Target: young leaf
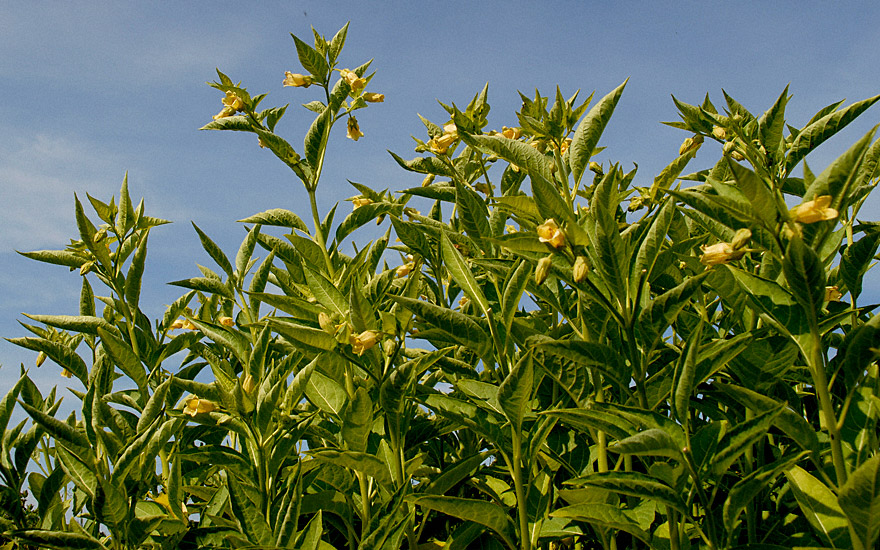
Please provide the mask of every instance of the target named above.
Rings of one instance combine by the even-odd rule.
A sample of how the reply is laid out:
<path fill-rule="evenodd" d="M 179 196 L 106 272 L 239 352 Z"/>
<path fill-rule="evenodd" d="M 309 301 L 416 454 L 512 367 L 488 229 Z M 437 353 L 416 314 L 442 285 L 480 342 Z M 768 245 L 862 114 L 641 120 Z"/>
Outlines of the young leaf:
<path fill-rule="evenodd" d="M 501 384 L 498 391 L 498 398 L 500 406 L 505 416 L 511 424 L 513 430 L 517 432 L 521 430 L 524 415 L 532 409 L 529 404 L 534 384 L 534 372 L 532 354 L 527 352 L 518 362 Z"/>
<path fill-rule="evenodd" d="M 194 223 L 191 223 L 197 232 L 204 249 L 220 268 L 231 278 L 234 276 L 232 265 L 220 247 L 215 243 Z"/>
<path fill-rule="evenodd" d="M 489 310 L 490 308 L 488 301 L 461 254 L 453 245 L 445 231 L 441 233 L 440 245 L 442 256 L 446 263 L 447 268 L 454 281 L 459 285 L 469 298 L 477 304 L 481 312 L 488 318 L 490 314 Z"/>
<path fill-rule="evenodd" d="M 593 106 L 582 120 L 575 131 L 569 150 L 569 161 L 575 184 L 579 184 L 602 134 L 620 98 L 628 79 L 627 79 Z"/>
<path fill-rule="evenodd" d="M 238 221 L 244 223 L 251 223 L 263 225 L 286 227 L 300 230 L 308 235 L 308 227 L 302 219 L 291 211 L 279 208 L 275 208 L 248 217 Z"/>
<path fill-rule="evenodd" d="M 833 491 L 812 475 L 799 466 L 795 466 L 785 474 L 799 507 L 809 523 L 825 542 L 835 548 L 852 548 L 847 530 L 847 519 L 838 503 Z"/>

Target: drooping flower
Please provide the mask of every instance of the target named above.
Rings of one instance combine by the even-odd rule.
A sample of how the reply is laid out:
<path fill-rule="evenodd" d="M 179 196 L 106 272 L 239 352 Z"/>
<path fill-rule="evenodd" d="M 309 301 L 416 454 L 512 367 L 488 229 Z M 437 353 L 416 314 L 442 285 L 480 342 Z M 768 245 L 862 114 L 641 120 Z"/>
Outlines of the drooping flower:
<path fill-rule="evenodd" d="M 839 290 L 838 286 L 825 286 L 825 295 L 824 299 L 827 303 L 827 301 L 839 301 L 843 294 Z"/>
<path fill-rule="evenodd" d="M 700 257 L 700 262 L 707 266 L 711 266 L 721 264 L 725 264 L 739 259 L 743 257 L 748 250 L 742 249 L 736 249 L 729 243 L 722 242 L 709 246 L 705 245 L 701 246 L 703 253 Z"/>
<path fill-rule="evenodd" d="M 224 326 L 231 327 L 234 325 L 234 320 L 232 317 L 226 316 L 221 316 L 218 320 L 219 324 Z"/>
<path fill-rule="evenodd" d="M 437 154 L 445 154 L 450 146 L 457 140 L 457 133 L 446 133 L 431 139 L 426 143 L 431 151 Z"/>
<path fill-rule="evenodd" d="M 501 135 L 509 139 L 513 139 L 515 140 L 520 138 L 522 134 L 521 128 L 517 127 L 510 128 L 506 127 L 502 127 Z"/>
<path fill-rule="evenodd" d="M 408 262 L 398 267 L 395 271 L 395 276 L 398 278 L 406 277 L 413 270 L 414 266 L 414 262 Z"/>
<path fill-rule="evenodd" d="M 821 221 L 831 220 L 837 218 L 839 213 L 836 209 L 829 207 L 832 199 L 831 195 L 822 195 L 795 207 L 791 210 L 791 214 L 795 221 L 804 224 L 809 224 Z"/>
<path fill-rule="evenodd" d="M 589 269 L 589 265 L 586 258 L 583 256 L 577 256 L 574 264 L 572 268 L 573 274 L 573 278 L 576 283 L 582 282 L 586 277 Z"/>
<path fill-rule="evenodd" d="M 565 243 L 565 235 L 559 227 L 554 218 L 545 220 L 545 222 L 537 227 L 537 231 L 540 242 L 545 242 L 556 248 L 562 247 Z"/>
<path fill-rule="evenodd" d="M 286 70 L 283 82 L 283 86 L 302 87 L 309 87 L 313 82 L 311 75 L 304 75 L 296 73 L 292 73 Z"/>
<path fill-rule="evenodd" d="M 694 137 L 685 139 L 680 147 L 679 151 L 679 155 L 683 155 L 691 151 L 695 151 L 699 149 L 704 140 L 702 135 L 697 134 Z"/>
<path fill-rule="evenodd" d="M 185 401 L 185 406 L 183 410 L 184 414 L 194 417 L 198 414 L 212 412 L 217 408 L 215 403 L 209 400 L 200 398 L 196 396 L 192 396 Z"/>
<path fill-rule="evenodd" d="M 360 130 L 356 117 L 350 116 L 348 120 L 347 127 L 347 137 L 357 142 L 365 134 Z"/>
<path fill-rule="evenodd" d="M 351 90 L 351 95 L 354 97 L 358 96 L 365 86 L 366 84 L 366 79 L 358 77 L 356 73 L 348 69 L 342 69 L 339 74 L 346 82 L 349 86 Z"/>
<path fill-rule="evenodd" d="M 363 94 L 363 98 L 366 102 L 375 103 L 380 103 L 385 101 L 385 95 L 380 93 L 373 93 L 372 92 Z"/>
<path fill-rule="evenodd" d="M 352 200 L 353 208 L 355 210 L 359 208 L 373 203 L 372 199 L 365 197 L 357 197 Z"/>
<path fill-rule="evenodd" d="M 379 339 L 381 333 L 373 330 L 368 330 L 356 335 L 352 334 L 349 340 L 352 347 L 352 351 L 359 356 L 374 346 Z"/>
<path fill-rule="evenodd" d="M 224 105 L 233 109 L 236 111 L 241 111 L 244 107 L 244 102 L 238 95 L 231 91 L 226 91 L 226 95 L 222 102 Z"/>

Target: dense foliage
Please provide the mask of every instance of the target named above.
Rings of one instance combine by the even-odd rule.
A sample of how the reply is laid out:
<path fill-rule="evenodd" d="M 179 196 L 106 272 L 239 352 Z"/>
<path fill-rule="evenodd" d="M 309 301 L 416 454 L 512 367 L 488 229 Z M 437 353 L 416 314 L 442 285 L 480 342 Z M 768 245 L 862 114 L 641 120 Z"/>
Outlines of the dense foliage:
<path fill-rule="evenodd" d="M 65 250 L 26 252 L 29 258 L 78 270 L 83 280 L 78 315 L 28 315 L 30 336 L 9 339 L 60 366 L 80 403 L 63 419 L 55 389 L 44 395 L 22 366 L 21 378 L 0 403 L 0 495 L 5 548 L 253 548 L 330 549 L 789 548 L 793 546 L 874 549 L 880 531 L 880 462 L 878 440 L 880 317 L 858 299 L 880 243 L 880 223 L 861 220 L 858 212 L 879 178 L 880 143 L 873 129 L 817 175 L 807 166 L 807 155 L 880 99 L 831 104 L 798 129 L 785 121 L 788 90 L 759 118 L 726 94 L 723 106 L 676 103 L 687 136 L 678 155 L 646 188 L 633 187 L 635 172 L 592 160 L 626 83 L 601 98 L 523 96 L 517 127 L 489 130 L 486 88 L 464 108 L 447 104 L 443 124 L 422 119 L 427 133 L 411 160 L 392 154 L 404 170 L 425 175 L 422 184 L 393 193 L 355 184 L 354 210 L 337 224 L 335 207 L 322 215 L 316 201 L 329 138 L 339 123 L 353 140 L 362 135 L 353 112 L 385 98 L 369 90 L 369 64 L 339 70 L 348 25 L 328 40 L 315 32 L 313 45 L 293 36 L 304 74 L 287 73 L 284 83 L 320 97 L 303 106 L 316 114 L 299 151 L 274 131 L 287 106 L 268 108 L 221 72 L 213 86 L 223 94 L 223 108 L 204 129 L 249 132 L 291 169 L 310 197 L 312 224 L 290 210 L 272 209 L 241 220 L 248 234 L 232 258 L 195 226 L 212 267 L 173 284 L 188 290 L 154 321 L 139 306 L 149 233 L 163 223 L 130 199 L 127 181 L 110 201 L 87 197 L 94 214 L 75 201 L 78 235 Z M 385 235 L 345 255 L 340 245 L 353 231 L 374 220 L 389 225 Z M 723 143 L 722 155 L 711 169 L 686 174 L 685 169 L 705 140 Z M 8 425 L 17 407 L 27 414 L 18 425 Z"/>

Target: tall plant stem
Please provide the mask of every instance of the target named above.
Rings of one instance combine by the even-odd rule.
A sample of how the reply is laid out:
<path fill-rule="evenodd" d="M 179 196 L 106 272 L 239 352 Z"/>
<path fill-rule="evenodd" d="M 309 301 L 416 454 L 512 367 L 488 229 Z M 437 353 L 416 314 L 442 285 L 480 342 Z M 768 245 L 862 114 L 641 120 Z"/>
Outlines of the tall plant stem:
<path fill-rule="evenodd" d="M 513 447 L 512 466 L 516 497 L 518 505 L 517 512 L 519 522 L 520 538 L 520 550 L 531 550 L 531 539 L 529 535 L 528 522 L 528 509 L 525 484 L 523 482 L 522 457 L 522 436 L 521 431 L 514 429 L 512 434 L 513 436 Z"/>
<path fill-rule="evenodd" d="M 308 192 L 314 223 L 314 236 L 323 254 L 328 273 L 331 278 L 335 278 L 335 273 L 329 252 L 327 249 L 326 240 L 323 230 L 320 217 L 317 206 L 316 191 L 316 185 L 308 187 Z M 316 178 L 319 176 L 316 172 Z"/>
<path fill-rule="evenodd" d="M 817 327 L 813 324 L 811 331 L 811 346 L 809 364 L 817 397 L 820 405 L 820 413 L 829 435 L 832 457 L 838 488 L 845 484 L 848 476 L 842 448 L 841 434 L 837 421 L 831 396 L 830 396 L 820 335 Z"/>

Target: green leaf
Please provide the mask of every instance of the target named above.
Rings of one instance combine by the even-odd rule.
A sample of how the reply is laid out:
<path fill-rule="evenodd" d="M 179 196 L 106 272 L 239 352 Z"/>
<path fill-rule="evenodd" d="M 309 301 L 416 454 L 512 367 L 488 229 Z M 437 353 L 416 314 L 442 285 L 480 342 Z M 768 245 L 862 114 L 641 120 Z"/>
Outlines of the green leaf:
<path fill-rule="evenodd" d="M 790 97 L 788 94 L 788 87 L 787 85 L 776 101 L 758 120 L 758 131 L 760 141 L 773 160 L 779 159 L 779 155 L 783 152 L 783 133 L 785 126 L 785 107 Z"/>
<path fill-rule="evenodd" d="M 658 428 L 649 428 L 629 437 L 621 440 L 613 446 L 609 446 L 608 450 L 616 453 L 637 455 L 664 456 L 678 460 L 682 460 L 682 449 L 666 431 Z"/>
<path fill-rule="evenodd" d="M 816 120 L 801 130 L 790 146 L 786 161 L 786 168 L 789 173 L 805 156 L 848 124 L 880 99 L 880 95 L 854 103 L 840 111 L 834 111 Z"/>
<path fill-rule="evenodd" d="M 336 230 L 335 237 L 337 243 L 341 243 L 350 234 L 357 229 L 374 220 L 379 219 L 390 213 L 399 216 L 403 209 L 402 205 L 394 204 L 386 202 L 379 202 L 357 207 L 340 223 Z"/>
<path fill-rule="evenodd" d="M 147 374 L 142 363 L 129 344 L 111 332 L 99 327 L 97 330 L 103 344 L 113 362 L 146 394 L 147 378 Z"/>
<path fill-rule="evenodd" d="M 663 505 L 668 506 L 684 514 L 688 513 L 687 507 L 676 490 L 658 479 L 638 472 L 610 472 L 595 473 L 566 482 L 575 485 L 586 485 L 594 487 L 598 487 L 623 494 L 651 500 Z"/>
<path fill-rule="evenodd" d="M 361 385 L 357 390 L 342 414 L 342 437 L 350 450 L 358 452 L 366 452 L 367 439 L 371 431 L 373 423 L 373 404 L 366 388 Z"/>
<path fill-rule="evenodd" d="M 612 115 L 615 108 L 621 96 L 628 79 L 605 96 L 589 110 L 576 129 L 569 150 L 569 161 L 575 184 L 579 184 L 603 132 Z"/>
<path fill-rule="evenodd" d="M 50 264 L 67 266 L 73 268 L 80 268 L 88 259 L 81 254 L 69 251 L 55 250 L 39 250 L 41 251 L 21 252 L 17 252 L 21 255 L 34 260 Z"/>
<path fill-rule="evenodd" d="M 250 499 L 245 489 L 234 475 L 227 475 L 230 501 L 233 514 L 238 521 L 242 531 L 250 542 L 265 547 L 271 547 L 274 541 L 272 534 L 265 517 L 256 503 Z"/>
<path fill-rule="evenodd" d="M 30 530 L 17 530 L 8 532 L 8 535 L 23 545 L 28 545 L 37 548 L 46 548 L 58 550 L 79 549 L 83 549 L 108 550 L 99 540 L 83 533 L 35 529 Z"/>
<path fill-rule="evenodd" d="M 846 248 L 841 256 L 839 271 L 845 285 L 851 296 L 855 299 L 861 294 L 864 276 L 867 272 L 877 252 L 878 245 L 880 245 L 880 231 L 875 231 L 865 235 L 854 243 Z"/>
<path fill-rule="evenodd" d="M 243 284 L 243 279 L 249 267 L 255 248 L 261 228 L 259 223 L 249 230 L 246 236 L 243 240 L 236 254 L 235 263 L 235 273 L 238 284 Z"/>
<path fill-rule="evenodd" d="M 199 291 L 205 293 L 218 295 L 229 299 L 233 299 L 233 294 L 228 285 L 213 277 L 196 277 L 177 281 L 168 283 L 168 284 Z"/>
<path fill-rule="evenodd" d="M 20 404 L 36 423 L 40 425 L 50 436 L 62 442 L 67 443 L 75 447 L 90 448 L 90 443 L 84 433 L 67 423 L 52 416 L 19 400 Z"/>
<path fill-rule="evenodd" d="M 718 476 L 724 475 L 736 459 L 765 436 L 767 432 L 783 409 L 784 404 L 779 404 L 779 406 L 761 413 L 750 419 L 738 424 L 727 432 L 722 438 L 711 459 L 711 470 Z"/>
<path fill-rule="evenodd" d="M 642 310 L 639 316 L 637 330 L 642 336 L 644 349 L 649 350 L 653 349 L 665 331 L 674 322 L 681 311 L 700 288 L 704 280 L 709 274 L 708 269 L 699 274 L 686 279 L 680 284 L 653 299 L 648 307 Z"/>
<path fill-rule="evenodd" d="M 316 300 L 323 306 L 332 312 L 344 317 L 348 309 L 348 302 L 345 297 L 335 285 L 318 272 L 303 264 L 303 270 L 308 286 Z"/>
<path fill-rule="evenodd" d="M 72 349 L 68 346 L 42 338 L 30 337 L 23 337 L 19 338 L 5 339 L 11 343 L 35 351 L 42 352 L 60 366 L 66 369 L 80 380 L 84 386 L 88 387 L 88 368 L 84 360 Z"/>
<path fill-rule="evenodd" d="M 471 300 L 479 306 L 481 312 L 488 318 L 490 315 L 490 307 L 487 299 L 467 264 L 461 254 L 453 245 L 445 231 L 441 233 L 440 243 L 441 253 L 452 278 Z"/>
<path fill-rule="evenodd" d="M 636 297 L 639 284 L 645 280 L 650 280 L 658 257 L 662 249 L 676 212 L 676 206 L 674 200 L 667 200 L 651 218 L 650 225 L 641 240 L 630 271 L 630 294 Z"/>
<path fill-rule="evenodd" d="M 427 174 L 432 174 L 447 177 L 454 178 L 456 174 L 454 169 L 436 157 L 420 157 L 407 161 L 389 150 L 389 152 L 399 165 L 406 170 L 418 173 Z"/>
<path fill-rule="evenodd" d="M 81 458 L 69 450 L 63 445 L 55 445 L 55 451 L 59 461 L 63 469 L 72 482 L 90 498 L 94 497 L 98 483 L 97 477 L 94 472 L 94 465 L 85 463 Z M 48 432 L 54 436 L 52 432 Z"/>
<path fill-rule="evenodd" d="M 144 271 L 147 252 L 147 238 L 148 234 L 145 231 L 139 242 L 131 263 L 131 265 L 125 280 L 124 293 L 127 304 L 133 313 L 138 311 L 139 300 L 141 291 L 142 279 Z"/>
<path fill-rule="evenodd" d="M 345 406 L 348 400 L 348 397 L 344 387 L 337 381 L 318 370 L 314 370 L 309 377 L 306 385 L 305 394 L 309 400 L 320 409 L 337 417 L 341 418 Z"/>
<path fill-rule="evenodd" d="M 275 318 L 271 318 L 267 321 L 274 329 L 287 339 L 319 350 L 331 350 L 335 348 L 337 343 L 334 336 L 322 330 L 297 324 L 289 321 Z"/>
<path fill-rule="evenodd" d="M 113 273 L 113 266 L 109 255 L 110 253 L 105 242 L 95 242 L 96 229 L 92 223 L 85 214 L 82 205 L 75 194 L 75 214 L 77 224 L 82 241 L 108 273 Z"/>
<path fill-rule="evenodd" d="M 388 296 L 393 300 L 422 318 L 430 325 L 448 335 L 452 341 L 469 348 L 482 357 L 489 351 L 490 345 L 489 335 L 474 318 L 459 312 L 420 300 L 398 296 Z"/>
<path fill-rule="evenodd" d="M 824 304 L 826 279 L 824 267 L 813 249 L 806 245 L 801 238 L 793 235 L 788 244 L 785 256 L 782 263 L 783 271 L 794 298 L 803 308 L 811 322 L 815 323 L 819 312 Z"/>
<path fill-rule="evenodd" d="M 675 415 L 687 431 L 691 398 L 694 388 L 697 362 L 697 358 L 703 333 L 703 324 L 702 319 L 686 340 L 686 346 L 676 366 L 673 384 L 673 402 Z"/>
<path fill-rule="evenodd" d="M 118 333 L 118 329 L 101 317 L 89 316 L 47 315 L 35 315 L 23 314 L 27 317 L 37 322 L 68 331 L 82 333 L 97 336 L 99 327 L 110 332 Z"/>
<path fill-rule="evenodd" d="M 456 195 L 456 204 L 458 211 L 459 218 L 463 228 L 469 237 L 474 239 L 478 239 L 491 236 L 491 231 L 488 220 L 488 211 L 485 202 L 480 198 L 478 194 L 469 187 L 459 182 L 457 177 L 455 181 Z"/>
<path fill-rule="evenodd" d="M 523 417 L 531 410 L 530 402 L 534 384 L 534 372 L 532 354 L 527 352 L 516 364 L 509 374 L 502 382 L 498 391 L 498 398 L 500 406 L 505 416 L 511 424 L 514 431 L 519 432 L 522 428 Z"/>
<path fill-rule="evenodd" d="M 191 223 L 197 232 L 204 249 L 220 268 L 231 278 L 235 275 L 230 261 L 220 247 L 215 243 L 194 223 Z"/>
<path fill-rule="evenodd" d="M 649 545 L 651 544 L 651 535 L 643 529 L 619 507 L 608 504 L 592 502 L 569 506 L 558 509 L 551 513 L 551 517 L 568 518 L 593 524 L 608 529 L 616 529 L 629 533 Z"/>
<path fill-rule="evenodd" d="M 749 201 L 758 218 L 770 230 L 776 226 L 778 215 L 775 197 L 765 182 L 752 171 L 727 157 L 729 167 L 733 174 L 738 188 Z"/>
<path fill-rule="evenodd" d="M 276 226 L 297 229 L 308 234 L 308 227 L 302 219 L 291 211 L 279 208 L 274 208 L 248 217 L 238 221 L 244 223 L 251 223 L 270 226 Z"/>
<path fill-rule="evenodd" d="M 291 37 L 294 39 L 298 57 L 300 62 L 305 70 L 315 76 L 318 81 L 325 82 L 328 76 L 329 68 L 323 55 L 319 54 L 315 49 L 291 33 Z"/>
<path fill-rule="evenodd" d="M 311 167 L 315 167 L 319 166 L 322 152 L 326 147 L 333 114 L 331 107 L 328 106 L 323 112 L 314 119 L 304 139 L 304 151 L 306 159 Z M 312 186 L 316 182 L 310 182 Z"/>
<path fill-rule="evenodd" d="M 838 503 L 833 491 L 812 475 L 799 466 L 795 466 L 785 474 L 798 504 L 802 512 L 810 524 L 826 543 L 835 548 L 852 548 L 847 530 L 847 519 Z"/>
<path fill-rule="evenodd" d="M 550 160 L 536 149 L 521 141 L 510 139 L 500 135 L 472 135 L 465 132 L 458 131 L 462 141 L 473 148 L 488 154 L 493 154 L 525 170 L 532 177 L 539 177 L 549 181 L 552 177 L 550 166 Z"/>
<path fill-rule="evenodd" d="M 515 548 L 516 533 L 512 522 L 505 510 L 498 505 L 490 502 L 449 496 L 431 495 L 406 499 L 427 510 L 433 510 L 445 515 L 480 524 L 490 529 L 501 537 L 504 542 L 511 548 Z"/>
<path fill-rule="evenodd" d="M 839 492 L 838 503 L 849 520 L 853 530 L 858 537 L 864 549 L 873 548 L 880 532 L 880 455 L 875 455 L 860 466 L 853 472 Z"/>
<path fill-rule="evenodd" d="M 361 452 L 349 451 L 342 451 L 331 449 L 320 449 L 311 453 L 317 460 L 351 469 L 365 474 L 372 478 L 384 487 L 390 489 L 392 486 L 392 477 L 387 464 L 382 460 L 374 455 Z"/>
<path fill-rule="evenodd" d="M 173 380 L 173 376 L 170 376 L 157 387 L 145 405 L 136 426 L 137 433 L 142 433 L 162 412 L 165 406 L 165 402 L 168 392 Z"/>
<path fill-rule="evenodd" d="M 447 464 L 438 476 L 434 478 L 424 490 L 424 494 L 433 495 L 442 495 L 454 487 L 463 480 L 470 477 L 489 456 L 489 452 L 482 452 L 460 460 L 454 464 Z"/>
<path fill-rule="evenodd" d="M 348 22 L 334 35 L 329 44 L 328 51 L 328 55 L 331 65 L 335 62 L 344 46 L 346 40 L 349 24 Z M 320 521 L 318 523 L 320 526 Z"/>

